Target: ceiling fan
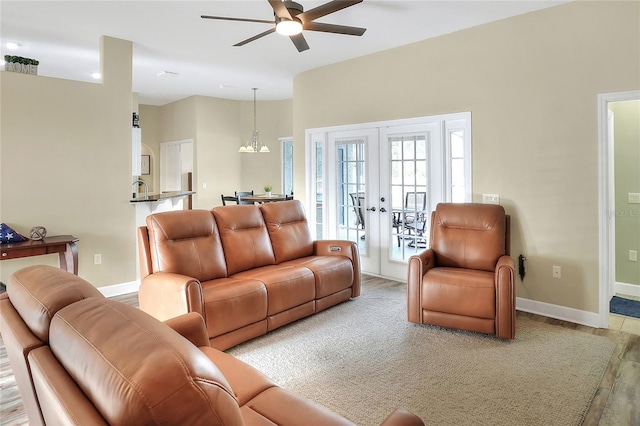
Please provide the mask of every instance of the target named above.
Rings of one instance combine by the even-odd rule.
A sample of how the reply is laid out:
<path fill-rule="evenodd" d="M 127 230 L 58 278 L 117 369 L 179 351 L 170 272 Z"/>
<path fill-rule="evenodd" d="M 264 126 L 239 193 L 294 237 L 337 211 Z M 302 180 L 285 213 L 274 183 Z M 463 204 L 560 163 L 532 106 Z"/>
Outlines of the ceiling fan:
<path fill-rule="evenodd" d="M 298 51 L 300 52 L 310 49 L 302 33 L 302 30 L 324 32 L 356 36 L 360 36 L 367 30 L 363 28 L 315 22 L 316 19 L 362 2 L 364 0 L 334 0 L 305 12 L 302 5 L 290 0 L 267 0 L 273 9 L 275 21 L 203 15 L 200 18 L 209 19 L 274 24 L 274 27 L 270 29 L 238 43 L 233 46 L 242 46 L 274 32 L 289 36 Z"/>

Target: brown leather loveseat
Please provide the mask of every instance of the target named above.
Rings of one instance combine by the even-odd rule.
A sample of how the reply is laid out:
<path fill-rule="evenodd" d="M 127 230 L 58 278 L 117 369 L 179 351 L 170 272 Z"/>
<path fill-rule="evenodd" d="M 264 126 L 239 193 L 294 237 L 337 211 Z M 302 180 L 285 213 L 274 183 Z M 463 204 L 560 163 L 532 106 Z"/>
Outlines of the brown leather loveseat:
<path fill-rule="evenodd" d="M 86 281 L 68 272 L 49 266 L 35 266 L 20 270 L 9 279 L 7 292 L 0 297 L 0 314 L 2 318 L 2 334 L 14 373 L 27 380 L 17 381 L 31 425 L 265 425 L 351 425 L 348 420 L 306 399 L 301 398 L 277 386 L 260 372 L 229 355 L 211 348 L 202 317 L 194 312 L 163 323 L 134 307 L 104 297 Z M 384 421 L 384 425 L 423 425 L 418 417 L 403 409 L 397 409 Z"/>
<path fill-rule="evenodd" d="M 223 350 L 299 319 L 313 314 L 360 294 L 360 265 L 357 245 L 351 241 L 333 240 L 313 240 L 302 205 L 298 200 L 256 205 L 221 206 L 210 210 L 173 211 L 149 215 L 146 220 L 147 226 L 138 228 L 138 237 L 141 269 L 140 308 L 162 321 L 189 312 L 198 312 L 204 319 L 212 347 Z"/>

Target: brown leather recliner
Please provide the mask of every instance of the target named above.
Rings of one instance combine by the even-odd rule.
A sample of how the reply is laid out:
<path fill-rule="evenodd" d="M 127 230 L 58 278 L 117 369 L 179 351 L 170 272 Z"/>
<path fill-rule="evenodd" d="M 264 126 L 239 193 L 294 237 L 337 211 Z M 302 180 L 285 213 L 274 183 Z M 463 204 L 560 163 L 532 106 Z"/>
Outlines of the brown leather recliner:
<path fill-rule="evenodd" d="M 469 204 L 438 204 L 431 217 L 430 248 L 410 258 L 408 265 L 407 299 L 408 319 L 412 323 L 429 324 L 495 335 L 504 339 L 513 339 L 515 335 L 515 261 L 509 256 L 510 246 L 510 219 L 501 205 Z"/>

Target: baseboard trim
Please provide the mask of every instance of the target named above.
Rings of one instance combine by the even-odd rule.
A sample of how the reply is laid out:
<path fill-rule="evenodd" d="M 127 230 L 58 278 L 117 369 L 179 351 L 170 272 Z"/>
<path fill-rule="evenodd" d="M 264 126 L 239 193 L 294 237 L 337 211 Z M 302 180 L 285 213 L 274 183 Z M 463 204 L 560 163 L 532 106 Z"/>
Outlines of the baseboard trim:
<path fill-rule="evenodd" d="M 108 286 L 100 287 L 97 289 L 106 297 L 112 297 L 131 293 L 138 292 L 141 284 L 140 281 L 125 282 L 127 283 L 116 284 Z"/>
<path fill-rule="evenodd" d="M 620 294 L 629 295 L 633 296 L 640 297 L 640 285 L 631 284 L 619 282 L 615 282 L 615 290 L 616 294 Z"/>
<path fill-rule="evenodd" d="M 516 297 L 516 309 L 527 312 L 579 324 L 595 328 L 600 328 L 599 321 L 600 315 L 596 313 L 547 303 Z"/>

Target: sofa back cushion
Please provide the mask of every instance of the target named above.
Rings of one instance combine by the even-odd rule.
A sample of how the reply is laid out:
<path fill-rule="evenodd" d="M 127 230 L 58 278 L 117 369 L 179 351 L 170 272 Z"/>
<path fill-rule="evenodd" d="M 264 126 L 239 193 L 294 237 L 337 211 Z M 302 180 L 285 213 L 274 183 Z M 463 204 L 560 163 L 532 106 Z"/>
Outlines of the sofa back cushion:
<path fill-rule="evenodd" d="M 494 271 L 499 257 L 506 254 L 506 221 L 504 208 L 499 205 L 465 203 L 455 203 L 449 204 L 443 203 L 437 205 L 436 209 L 432 215 L 431 246 L 436 256 L 436 262 L 438 266 L 467 268 L 489 271 Z"/>
<path fill-rule="evenodd" d="M 280 263 L 291 260 L 312 255 L 313 253 L 313 240 L 309 228 L 304 209 L 302 203 L 298 200 L 291 200 L 282 202 L 266 203 L 261 206 L 263 217 L 267 227 L 276 261 L 276 263 Z"/>
<path fill-rule="evenodd" d="M 224 254 L 218 228 L 211 212 L 207 210 L 181 210 L 153 214 L 149 215 L 146 220 L 150 244 L 149 248 L 153 272 L 167 272 L 181 274 L 203 281 L 226 277 L 227 273 Z"/>
<path fill-rule="evenodd" d="M 107 299 L 89 298 L 58 311 L 51 324 L 50 348 L 57 360 L 109 424 L 202 424 L 219 425 L 242 424 L 240 410 L 234 395 L 226 379 L 215 365 L 202 351 L 169 327 L 135 307 Z"/>
<path fill-rule="evenodd" d="M 20 269 L 10 276 L 7 285 L 7 293 L 12 304 L 26 325 L 38 339 L 46 343 L 49 339 L 49 329 L 51 321 L 56 312 L 66 306 L 89 297 L 104 298 L 99 290 L 83 279 L 71 273 L 56 267 L 43 265 L 36 265 Z"/>
<path fill-rule="evenodd" d="M 231 205 L 218 207 L 212 210 L 220 232 L 220 236 L 225 253 L 228 275 L 232 275 L 239 272 L 275 263 L 275 258 L 265 223 L 259 207 L 252 205 Z"/>

